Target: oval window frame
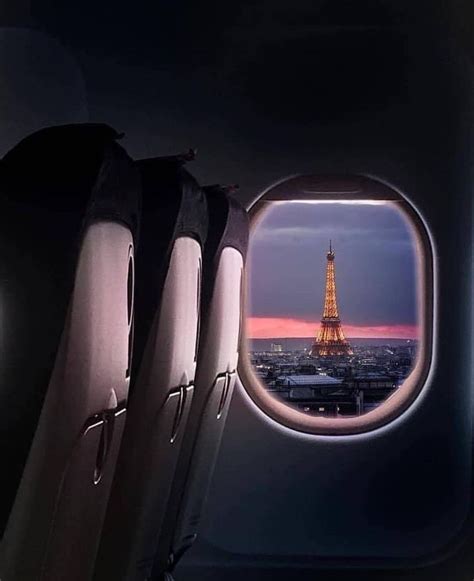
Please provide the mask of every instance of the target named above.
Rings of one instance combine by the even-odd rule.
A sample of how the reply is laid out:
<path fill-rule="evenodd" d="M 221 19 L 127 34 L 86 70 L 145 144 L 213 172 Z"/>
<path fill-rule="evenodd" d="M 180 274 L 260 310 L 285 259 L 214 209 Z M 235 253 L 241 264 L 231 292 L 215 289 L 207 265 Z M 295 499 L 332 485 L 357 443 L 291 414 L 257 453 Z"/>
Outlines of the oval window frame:
<path fill-rule="evenodd" d="M 376 408 L 360 416 L 334 418 L 308 415 L 278 400 L 270 394 L 254 372 L 249 356 L 247 332 L 247 324 L 243 325 L 240 348 L 239 375 L 243 386 L 253 402 L 268 416 L 280 424 L 297 431 L 317 435 L 333 436 L 361 434 L 377 429 L 391 422 L 408 410 L 423 390 L 432 364 L 433 353 L 434 301 L 434 254 L 428 230 L 419 213 L 403 194 L 394 187 L 374 177 L 356 174 L 347 176 L 311 174 L 293 176 L 282 180 L 266 189 L 249 205 L 250 229 L 256 228 L 259 218 L 268 206 L 274 202 L 295 200 L 302 201 L 383 201 L 395 203 L 414 231 L 417 271 L 419 277 L 417 292 L 417 303 L 420 333 L 416 362 L 410 374 L 399 388 L 386 400 Z M 245 284 L 243 308 L 246 322 L 248 284 Z"/>

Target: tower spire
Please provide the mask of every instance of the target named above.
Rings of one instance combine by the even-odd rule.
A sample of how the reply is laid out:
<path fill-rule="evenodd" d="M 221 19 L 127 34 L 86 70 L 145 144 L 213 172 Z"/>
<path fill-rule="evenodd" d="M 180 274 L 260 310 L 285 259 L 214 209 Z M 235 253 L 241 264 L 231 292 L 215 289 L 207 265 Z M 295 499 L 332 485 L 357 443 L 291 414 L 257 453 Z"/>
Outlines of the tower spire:
<path fill-rule="evenodd" d="M 319 356 L 334 355 L 349 355 L 353 354 L 351 347 L 344 335 L 338 311 L 336 295 L 335 270 L 335 255 L 332 249 L 332 239 L 329 242 L 329 252 L 327 253 L 326 284 L 324 306 L 320 329 L 311 350 L 311 354 Z"/>

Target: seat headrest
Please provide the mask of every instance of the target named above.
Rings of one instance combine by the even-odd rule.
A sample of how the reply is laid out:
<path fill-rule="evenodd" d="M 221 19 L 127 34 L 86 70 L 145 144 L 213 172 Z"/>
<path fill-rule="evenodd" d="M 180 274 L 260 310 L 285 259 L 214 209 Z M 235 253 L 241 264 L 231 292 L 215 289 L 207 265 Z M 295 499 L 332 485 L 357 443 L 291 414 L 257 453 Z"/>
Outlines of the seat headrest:
<path fill-rule="evenodd" d="M 60 212 L 74 212 L 85 215 L 85 221 L 110 218 L 124 222 L 135 236 L 138 225 L 139 201 L 137 194 L 139 187 L 138 173 L 124 149 L 116 142 L 122 135 L 106 124 L 85 124 L 74 124 L 44 128 L 26 137 L 7 153 L 0 162 L 0 187 L 2 195 L 19 204 Z"/>

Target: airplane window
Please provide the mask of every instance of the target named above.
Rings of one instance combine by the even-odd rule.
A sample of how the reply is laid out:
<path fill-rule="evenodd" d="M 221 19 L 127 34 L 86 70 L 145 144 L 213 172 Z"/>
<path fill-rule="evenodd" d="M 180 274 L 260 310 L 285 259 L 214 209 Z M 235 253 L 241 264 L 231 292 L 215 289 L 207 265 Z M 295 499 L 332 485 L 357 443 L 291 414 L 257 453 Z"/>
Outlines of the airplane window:
<path fill-rule="evenodd" d="M 427 299 L 426 259 L 420 233 L 401 200 L 332 198 L 280 200 L 265 201 L 253 216 L 247 275 L 247 310 L 243 373 L 244 383 L 260 405 L 273 415 L 294 427 L 329 434 L 360 432 L 380 424 L 397 415 L 414 399 L 422 384 L 421 369 L 426 369 L 427 313 L 422 298 Z M 290 410 L 290 422 L 279 416 Z"/>

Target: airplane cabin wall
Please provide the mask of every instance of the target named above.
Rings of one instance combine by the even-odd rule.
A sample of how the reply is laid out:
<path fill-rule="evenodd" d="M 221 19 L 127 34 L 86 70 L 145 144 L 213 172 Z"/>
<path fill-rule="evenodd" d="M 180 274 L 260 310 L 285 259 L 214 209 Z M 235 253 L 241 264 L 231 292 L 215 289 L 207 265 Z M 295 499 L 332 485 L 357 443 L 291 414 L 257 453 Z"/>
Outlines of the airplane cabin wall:
<path fill-rule="evenodd" d="M 472 91 L 472 73 L 463 56 L 442 39 L 404 36 L 402 72 L 390 90 L 393 97 L 381 111 L 357 113 L 349 119 L 313 122 L 314 151 L 300 151 L 301 157 L 291 168 L 286 158 L 274 180 L 293 173 L 365 173 L 387 181 L 401 191 L 424 218 L 433 241 L 435 280 L 435 347 L 431 373 L 419 398 L 404 415 L 385 427 L 361 436 L 327 438 L 305 435 L 281 427 L 256 408 L 241 385 L 235 391 L 213 481 L 206 517 L 196 544 L 182 562 L 180 579 L 188 579 L 187 573 L 208 566 L 231 573 L 241 566 L 264 570 L 284 567 L 329 568 L 351 567 L 367 569 L 365 579 L 380 579 L 372 568 L 412 567 L 442 560 L 468 536 L 471 522 L 472 478 L 472 240 L 472 108 L 468 101 Z M 275 145 L 267 154 L 263 151 L 259 163 L 275 165 Z M 249 203 L 259 195 L 257 191 L 240 195 Z M 432 578 L 421 569 L 413 578 Z"/>

